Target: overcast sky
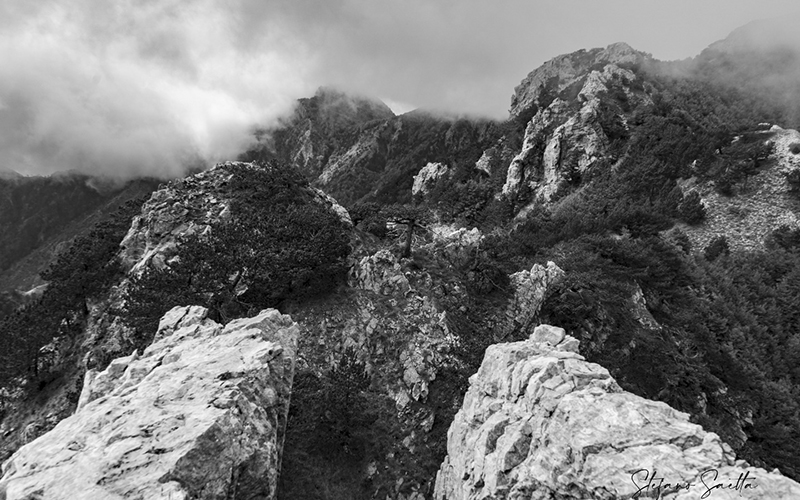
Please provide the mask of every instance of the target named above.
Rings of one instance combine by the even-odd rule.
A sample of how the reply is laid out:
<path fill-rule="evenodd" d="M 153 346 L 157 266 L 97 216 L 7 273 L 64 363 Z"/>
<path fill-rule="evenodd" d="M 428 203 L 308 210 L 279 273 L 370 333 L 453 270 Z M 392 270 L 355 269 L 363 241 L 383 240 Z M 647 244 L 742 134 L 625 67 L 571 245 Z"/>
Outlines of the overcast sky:
<path fill-rule="evenodd" d="M 555 55 L 624 41 L 663 60 L 689 58 L 739 26 L 758 18 L 796 16 L 792 0 L 659 0 L 551 0 L 545 1 L 489 0 L 197 0 L 4 0 L 0 6 L 0 166 L 29 174 L 71 169 L 126 176 L 139 174 L 174 175 L 190 160 L 214 161 L 233 157 L 245 144 L 253 124 L 268 125 L 290 110 L 295 99 L 312 94 L 322 84 L 378 96 L 399 112 L 421 107 L 504 118 L 515 86 L 530 71 Z"/>

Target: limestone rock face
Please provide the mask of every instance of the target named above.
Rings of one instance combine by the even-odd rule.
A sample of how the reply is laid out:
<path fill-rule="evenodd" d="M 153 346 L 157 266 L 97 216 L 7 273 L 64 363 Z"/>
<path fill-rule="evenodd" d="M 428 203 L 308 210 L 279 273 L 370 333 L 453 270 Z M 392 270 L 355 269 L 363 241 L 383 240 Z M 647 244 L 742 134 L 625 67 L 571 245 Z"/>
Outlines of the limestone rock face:
<path fill-rule="evenodd" d="M 156 341 L 143 352 L 113 361 L 103 372 L 88 371 L 78 412 L 58 424 L 54 429 L 20 449 L 4 465 L 0 497 L 8 500 L 37 498 L 58 499 L 231 499 L 274 498 L 295 363 L 298 327 L 289 317 L 269 309 L 252 318 L 233 320 L 224 327 L 206 318 L 207 310 L 199 307 L 174 308 L 162 318 Z"/>
<path fill-rule="evenodd" d="M 530 330 L 533 326 L 542 305 L 547 290 L 555 281 L 564 276 L 564 271 L 553 262 L 548 262 L 546 266 L 535 264 L 530 271 L 525 270 L 510 275 L 510 281 L 514 291 L 514 296 L 509 303 L 506 310 L 506 322 L 501 332 L 500 339 L 506 339 L 515 332 L 522 331 L 524 336 L 530 334 Z"/>
<path fill-rule="evenodd" d="M 404 295 L 410 291 L 410 286 L 407 278 L 401 270 L 399 262 L 389 250 L 381 250 L 373 254 L 362 258 L 359 263 L 353 266 L 350 271 L 349 283 L 352 287 L 371 291 L 383 295 L 390 295 L 396 293 Z"/>
<path fill-rule="evenodd" d="M 548 90 L 549 86 L 556 85 L 552 90 L 559 92 L 574 83 L 588 73 L 588 69 L 599 64 L 632 64 L 644 61 L 648 57 L 643 53 L 635 50 L 625 43 L 615 43 L 603 49 L 582 50 L 554 58 L 530 73 L 515 89 L 510 110 L 510 114 L 512 118 L 519 116 L 534 106 L 541 105 L 544 90 Z"/>
<path fill-rule="evenodd" d="M 443 256 L 454 266 L 466 265 L 470 260 L 474 259 L 484 237 L 478 228 L 469 229 L 447 224 L 431 224 L 428 229 L 432 237 L 432 243 L 422 247 Z"/>
<path fill-rule="evenodd" d="M 149 265 L 161 268 L 176 251 L 178 237 L 207 230 L 210 223 L 224 217 L 229 213 L 228 200 L 218 197 L 221 189 L 232 175 L 219 166 L 211 170 L 200 173 L 164 187 L 153 193 L 143 207 L 140 215 L 135 217 L 129 231 L 121 243 L 120 259 L 126 269 L 137 271 Z"/>
<path fill-rule="evenodd" d="M 412 189 L 412 194 L 414 196 L 427 194 L 436 184 L 447 176 L 449 169 L 447 166 L 441 163 L 436 163 L 430 162 L 423 166 L 414 178 Z"/>
<path fill-rule="evenodd" d="M 396 257 L 386 249 L 363 258 L 350 269 L 349 284 L 352 288 L 373 293 L 388 301 L 391 308 L 401 313 L 386 318 L 377 306 L 365 296 L 359 300 L 358 315 L 364 323 L 347 325 L 342 332 L 353 340 L 347 341 L 361 352 L 368 352 L 372 349 L 385 350 L 381 337 L 386 336 L 392 339 L 396 352 L 397 362 L 388 363 L 380 369 L 397 373 L 387 390 L 395 401 L 398 409 L 404 408 L 412 401 L 423 401 L 428 397 L 430 383 L 435 379 L 439 367 L 446 364 L 447 353 L 456 341 L 447 326 L 445 311 L 440 310 L 431 298 L 423 296 L 412 286 Z M 389 336 L 385 332 L 392 332 Z"/>
<path fill-rule="evenodd" d="M 604 97 L 612 88 L 620 92 L 619 98 L 625 100 L 627 106 L 649 102 L 650 98 L 645 92 L 632 90 L 631 83 L 637 80 L 636 74 L 617 65 L 644 57 L 623 44 L 618 44 L 596 53 L 593 62 L 606 64 L 601 70 L 590 70 L 583 60 L 574 59 L 579 53 L 559 57 L 532 73 L 516 90 L 525 104 L 512 109 L 512 115 L 535 111 L 526 128 L 521 151 L 511 162 L 501 194 L 512 198 L 525 186 L 531 189 L 535 198 L 545 202 L 554 201 L 565 188 L 591 170 L 607 153 L 611 139 L 603 126 L 609 127 L 608 116 L 602 117 Z M 577 87 L 570 96 L 556 97 L 549 102 L 545 97 L 553 92 L 558 93 L 571 86 Z M 618 126 L 625 127 L 624 116 L 620 114 Z"/>
<path fill-rule="evenodd" d="M 627 128 L 627 115 L 639 106 L 653 103 L 641 78 L 626 65 L 645 63 L 650 58 L 624 44 L 615 44 L 606 48 L 583 51 L 557 57 L 531 73 L 516 89 L 512 102 L 511 117 L 517 120 L 530 117 L 525 130 L 522 147 L 509 166 L 501 194 L 513 200 L 521 192 L 530 193 L 530 200 L 551 203 L 566 195 L 582 181 L 597 166 L 614 160 L 619 151 L 612 148 L 615 139 L 625 135 Z"/>
<path fill-rule="evenodd" d="M 604 367 L 587 361 L 577 353 L 577 341 L 554 327 L 540 325 L 528 341 L 493 345 L 488 348 L 479 371 L 470 378 L 470 387 L 448 433 L 448 453 L 437 476 L 434 500 L 487 499 L 610 499 L 639 497 L 688 500 L 699 498 L 711 486 L 724 485 L 711 491 L 710 498 L 738 498 L 779 499 L 800 498 L 800 485 L 776 472 L 750 467 L 742 461 L 736 461 L 731 449 L 715 435 L 688 421 L 689 417 L 663 403 L 650 401 L 623 391 Z M 666 483 L 684 485 L 679 489 L 664 487 Z M 551 343 L 563 337 L 556 346 Z"/>

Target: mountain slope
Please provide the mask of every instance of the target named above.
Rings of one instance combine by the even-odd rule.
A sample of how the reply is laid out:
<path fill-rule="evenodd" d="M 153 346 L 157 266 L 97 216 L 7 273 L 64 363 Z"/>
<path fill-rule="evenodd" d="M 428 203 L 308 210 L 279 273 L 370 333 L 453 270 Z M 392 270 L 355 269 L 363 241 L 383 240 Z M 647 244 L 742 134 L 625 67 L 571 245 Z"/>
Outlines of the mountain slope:
<path fill-rule="evenodd" d="M 442 162 L 454 168 L 467 167 L 473 169 L 485 149 L 494 145 L 502 132 L 500 124 L 487 120 L 440 116 L 418 110 L 396 117 L 385 105 L 362 98 L 352 97 L 326 89 L 322 89 L 312 98 L 299 100 L 295 113 L 282 127 L 268 132 L 260 146 L 243 155 L 244 160 L 277 158 L 298 169 L 315 185 L 346 205 L 361 201 L 406 202 L 411 200 L 410 192 L 414 177 L 428 162 Z"/>
<path fill-rule="evenodd" d="M 766 96 L 690 72 L 686 63 L 662 63 L 621 43 L 558 57 L 528 75 L 515 90 L 510 119 L 502 123 L 461 117 L 442 117 L 419 111 L 396 117 L 382 104 L 323 89 L 276 129 L 263 132 L 259 146 L 243 155 L 264 163 L 229 163 L 171 184 L 153 194 L 124 237 L 117 225 L 85 273 L 74 261 L 60 277 L 68 294 L 48 295 L 0 329 L 11 339 L 21 331 L 30 332 L 34 347 L 7 354 L 6 381 L 21 375 L 27 389 L 7 419 L 7 450 L 50 426 L 74 407 L 74 389 L 84 370 L 146 345 L 165 307 L 203 304 L 220 323 L 271 306 L 290 313 L 301 327 L 297 377 L 287 431 L 286 472 L 280 488 L 284 498 L 420 498 L 432 492 L 434 474 L 445 455 L 445 433 L 486 347 L 524 339 L 539 322 L 562 325 L 580 344 L 580 355 L 606 368 L 622 390 L 669 405 L 716 434 L 750 464 L 800 478 L 800 341 L 797 336 L 800 250 L 794 194 L 800 176 L 794 163 L 794 131 L 771 127 L 785 118 Z M 100 288 L 81 280 L 86 275 L 108 278 Z M 350 216 L 316 186 L 352 209 Z"/>

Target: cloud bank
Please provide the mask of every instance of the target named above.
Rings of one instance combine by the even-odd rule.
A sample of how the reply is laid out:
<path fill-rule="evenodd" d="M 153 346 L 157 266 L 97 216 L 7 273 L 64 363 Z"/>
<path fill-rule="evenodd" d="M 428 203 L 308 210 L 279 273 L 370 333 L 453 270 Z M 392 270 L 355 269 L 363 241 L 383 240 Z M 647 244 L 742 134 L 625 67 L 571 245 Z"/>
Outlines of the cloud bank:
<path fill-rule="evenodd" d="M 11 2 L 0 8 L 0 161 L 4 167 L 27 173 L 45 173 L 74 169 L 112 176 L 155 175 L 168 177 L 179 174 L 189 164 L 232 157 L 242 150 L 253 124 L 268 123 L 289 110 L 298 93 L 310 91 L 304 81 L 312 60 L 304 47 L 287 45 L 280 26 L 265 22 L 248 34 L 246 20 L 212 2 L 156 1 L 79 1 Z"/>
<path fill-rule="evenodd" d="M 268 126 L 290 111 L 296 99 L 310 95 L 323 84 L 382 98 L 400 112 L 418 107 L 504 119 L 513 87 L 530 71 L 557 54 L 623 41 L 663 59 L 688 57 L 761 13 L 771 13 L 792 0 L 728 1 L 654 3 L 637 0 L 576 1 L 478 0 L 217 0 L 7 0 L 0 4 L 0 166 L 33 175 L 73 169 L 119 178 L 139 175 L 176 176 L 188 166 L 232 158 L 247 145 L 253 126 Z"/>

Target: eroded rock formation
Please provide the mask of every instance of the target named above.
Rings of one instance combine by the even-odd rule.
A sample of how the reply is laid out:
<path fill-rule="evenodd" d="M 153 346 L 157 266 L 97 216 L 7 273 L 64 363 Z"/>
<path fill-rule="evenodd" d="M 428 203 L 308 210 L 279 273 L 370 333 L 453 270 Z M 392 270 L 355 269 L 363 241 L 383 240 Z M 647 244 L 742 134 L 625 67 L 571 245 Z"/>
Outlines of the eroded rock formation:
<path fill-rule="evenodd" d="M 442 180 L 448 175 L 449 170 L 448 166 L 437 162 L 430 162 L 420 169 L 418 173 L 414 178 L 412 189 L 412 196 L 425 195 Z"/>
<path fill-rule="evenodd" d="M 506 322 L 502 330 L 500 339 L 506 339 L 516 332 L 521 332 L 523 336 L 530 331 L 540 311 L 549 287 L 566 273 L 553 262 L 549 261 L 546 266 L 534 264 L 530 271 L 524 270 L 510 275 L 510 282 L 514 291 L 514 295 L 506 309 Z"/>
<path fill-rule="evenodd" d="M 626 128 L 624 116 L 629 107 L 651 101 L 635 73 L 624 66 L 642 63 L 647 57 L 624 44 L 615 44 L 603 49 L 595 49 L 557 57 L 529 74 L 516 89 L 512 100 L 511 117 L 518 119 L 530 116 L 525 131 L 522 149 L 511 162 L 502 192 L 506 197 L 514 197 L 525 188 L 530 189 L 534 199 L 550 202 L 561 196 L 569 185 L 579 183 L 580 178 L 608 156 L 610 144 L 617 133 Z M 609 108 L 609 100 L 602 97 L 615 91 L 618 103 Z"/>
<path fill-rule="evenodd" d="M 269 309 L 252 318 L 239 319 L 222 326 L 206 318 L 207 310 L 201 307 L 175 307 L 162 318 L 155 342 L 142 353 L 114 360 L 103 372 L 87 371 L 78 411 L 46 434 L 21 448 L 4 464 L 0 498 L 8 500 L 42 498 L 53 500 L 145 498 L 149 499 L 231 499 L 274 498 L 282 452 L 283 438 L 293 379 L 298 327 L 289 317 Z"/>
<path fill-rule="evenodd" d="M 437 476 L 434 500 L 499 499 L 612 499 L 637 497 L 673 499 L 696 499 L 716 484 L 724 487 L 712 489 L 711 498 L 740 498 L 781 499 L 800 498 L 800 485 L 775 471 L 769 472 L 736 460 L 732 451 L 719 437 L 690 422 L 687 414 L 676 411 L 664 403 L 651 401 L 623 391 L 605 368 L 585 360 L 578 352 L 578 341 L 559 328 L 541 324 L 526 341 L 489 346 L 479 371 L 473 376 L 462 406 L 448 432 L 448 454 Z"/>

